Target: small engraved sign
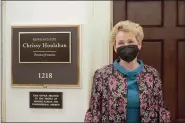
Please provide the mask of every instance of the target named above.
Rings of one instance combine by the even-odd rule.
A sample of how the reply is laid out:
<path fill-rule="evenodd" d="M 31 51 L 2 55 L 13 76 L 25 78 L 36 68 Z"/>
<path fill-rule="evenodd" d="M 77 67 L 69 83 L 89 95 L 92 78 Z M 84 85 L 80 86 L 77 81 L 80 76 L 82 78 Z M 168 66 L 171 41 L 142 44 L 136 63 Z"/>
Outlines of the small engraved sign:
<path fill-rule="evenodd" d="M 57 109 L 62 109 L 62 92 L 30 92 L 30 108 L 42 108 Z"/>

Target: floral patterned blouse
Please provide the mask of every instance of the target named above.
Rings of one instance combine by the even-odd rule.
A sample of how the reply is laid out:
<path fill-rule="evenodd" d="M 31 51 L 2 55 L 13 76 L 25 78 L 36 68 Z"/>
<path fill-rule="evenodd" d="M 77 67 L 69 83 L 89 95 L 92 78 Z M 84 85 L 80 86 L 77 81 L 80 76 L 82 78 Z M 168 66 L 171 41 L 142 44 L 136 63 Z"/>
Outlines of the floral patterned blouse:
<path fill-rule="evenodd" d="M 127 82 L 126 75 L 120 72 L 114 65 L 115 64 L 111 64 L 103 67 L 102 68 L 95 71 L 93 79 L 93 85 L 92 90 L 89 107 L 85 115 L 85 122 L 111 123 L 126 123 L 127 102 L 128 102 L 127 98 L 128 92 L 128 86 Z M 164 103 L 163 96 L 162 83 L 158 74 L 157 70 L 150 66 L 146 65 L 145 64 L 142 70 L 136 77 L 139 91 L 140 117 L 141 123 L 170 123 L 171 119 L 170 112 L 165 108 Z"/>

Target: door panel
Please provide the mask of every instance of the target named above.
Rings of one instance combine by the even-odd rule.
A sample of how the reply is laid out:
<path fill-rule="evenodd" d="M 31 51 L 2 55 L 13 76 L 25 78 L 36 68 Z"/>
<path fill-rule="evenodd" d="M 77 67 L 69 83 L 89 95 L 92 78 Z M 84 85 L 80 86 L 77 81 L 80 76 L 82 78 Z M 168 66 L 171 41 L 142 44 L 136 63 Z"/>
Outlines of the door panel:
<path fill-rule="evenodd" d="M 123 0 L 121 1 L 113 1 L 113 26 L 120 21 L 125 20 L 130 20 L 140 24 L 143 27 L 145 36 L 143 42 L 142 50 L 140 51 L 139 58 L 143 60 L 145 64 L 147 64 L 154 67 L 160 72 L 163 83 L 164 91 L 164 98 L 166 107 L 169 109 L 172 115 L 172 119 L 174 123 L 185 123 L 185 95 L 184 97 L 185 89 L 185 76 L 184 78 L 185 72 L 185 0 Z M 114 61 L 117 57 L 113 50 L 113 59 Z"/>
<path fill-rule="evenodd" d="M 178 52 L 177 56 L 178 62 L 178 76 L 177 80 L 178 79 L 177 83 L 178 85 L 177 89 L 178 95 L 177 99 L 178 105 L 177 104 L 178 108 L 177 110 L 178 112 L 177 111 L 178 115 L 178 119 L 184 119 L 185 117 L 185 95 L 184 97 L 185 93 L 185 84 L 184 79 L 185 81 L 185 74 L 184 76 L 185 72 L 185 40 L 180 40 L 182 41 L 178 41 Z"/>
<path fill-rule="evenodd" d="M 177 17 L 178 15 L 177 19 L 178 19 L 177 23 L 178 21 L 178 25 L 183 26 L 185 26 L 185 2 L 183 1 L 178 1 L 177 8 L 178 13 L 177 11 L 178 14 Z"/>
<path fill-rule="evenodd" d="M 157 1 L 153 2 L 149 1 L 141 2 L 137 2 L 133 1 L 135 2 L 129 1 L 131 2 L 127 2 L 127 7 L 126 16 L 129 20 L 133 20 L 143 26 L 161 26 L 163 23 L 162 13 L 163 7 L 163 3 L 160 2 L 162 1 Z M 146 9 L 143 9 L 144 8 Z"/>
<path fill-rule="evenodd" d="M 162 76 L 163 64 L 162 65 L 163 57 L 163 53 L 162 55 L 163 49 L 163 40 L 143 40 L 142 48 L 139 54 L 138 58 L 141 59 L 146 63 L 153 63 L 152 66 L 156 68 Z"/>

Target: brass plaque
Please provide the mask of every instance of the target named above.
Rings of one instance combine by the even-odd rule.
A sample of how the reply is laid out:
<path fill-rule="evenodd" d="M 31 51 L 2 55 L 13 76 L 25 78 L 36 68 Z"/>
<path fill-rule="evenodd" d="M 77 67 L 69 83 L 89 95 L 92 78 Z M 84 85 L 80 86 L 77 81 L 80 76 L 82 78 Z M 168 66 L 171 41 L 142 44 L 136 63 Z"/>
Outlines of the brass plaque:
<path fill-rule="evenodd" d="M 71 25 L 69 26 L 12 26 L 12 76 L 11 74 L 12 82 L 12 86 L 41 86 L 45 87 L 49 86 L 72 87 L 80 87 L 80 41 L 79 35 L 80 35 L 80 25 Z"/>

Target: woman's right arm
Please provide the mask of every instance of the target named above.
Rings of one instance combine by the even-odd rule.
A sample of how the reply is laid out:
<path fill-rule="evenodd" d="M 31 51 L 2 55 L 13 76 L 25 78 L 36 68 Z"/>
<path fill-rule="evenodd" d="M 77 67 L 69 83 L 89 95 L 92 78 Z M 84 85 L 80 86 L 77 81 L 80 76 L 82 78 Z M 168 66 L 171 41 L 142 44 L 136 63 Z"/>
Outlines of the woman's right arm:
<path fill-rule="evenodd" d="M 86 113 L 85 118 L 85 122 L 101 122 L 101 112 L 102 106 L 101 108 L 102 100 L 102 78 L 100 73 L 99 70 L 96 70 L 93 77 L 93 83 L 91 95 L 90 100 L 89 107 Z"/>

